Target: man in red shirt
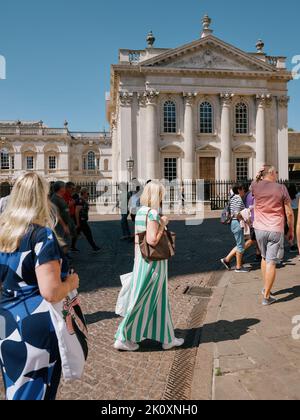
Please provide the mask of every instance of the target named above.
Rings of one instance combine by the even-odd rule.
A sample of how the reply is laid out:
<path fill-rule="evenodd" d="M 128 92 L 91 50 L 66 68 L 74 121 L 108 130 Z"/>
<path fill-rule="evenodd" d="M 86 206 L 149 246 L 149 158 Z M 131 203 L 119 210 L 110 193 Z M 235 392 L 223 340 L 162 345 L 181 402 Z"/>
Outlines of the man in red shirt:
<path fill-rule="evenodd" d="M 75 191 L 75 184 L 71 182 L 67 182 L 65 188 L 65 192 L 64 197 L 63 197 L 69 208 L 69 212 L 71 217 L 75 220 L 75 214 L 76 206 L 74 198 L 73 200 L 73 195 Z"/>
<path fill-rule="evenodd" d="M 294 236 L 294 215 L 292 210 L 290 197 L 286 187 L 277 183 L 278 173 L 274 167 L 266 165 L 264 169 L 259 174 L 256 181 L 252 185 L 251 189 L 255 200 L 255 212 L 254 225 L 257 242 L 262 255 L 262 273 L 265 286 L 263 291 L 264 295 L 263 306 L 269 306 L 277 301 L 271 297 L 271 291 L 276 278 L 276 265 L 280 251 L 284 242 L 285 220 L 286 215 L 289 228 L 288 239 L 293 242 Z"/>
<path fill-rule="evenodd" d="M 76 210 L 76 203 L 73 197 L 74 192 L 75 194 L 75 189 L 76 187 L 74 183 L 70 182 L 67 182 L 65 186 L 65 193 L 63 197 L 69 209 L 69 213 L 74 225 L 71 231 L 72 241 L 77 238 L 76 227 L 75 229 L 76 223 L 76 214 L 75 216 Z M 74 246 L 74 248 L 72 247 L 71 251 L 78 251 Z"/>

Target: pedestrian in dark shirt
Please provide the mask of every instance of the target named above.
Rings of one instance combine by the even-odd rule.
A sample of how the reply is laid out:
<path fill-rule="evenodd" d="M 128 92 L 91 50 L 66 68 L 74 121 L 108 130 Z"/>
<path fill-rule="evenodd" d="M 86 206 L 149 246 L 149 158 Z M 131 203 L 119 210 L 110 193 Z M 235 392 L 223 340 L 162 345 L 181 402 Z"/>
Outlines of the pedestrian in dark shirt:
<path fill-rule="evenodd" d="M 99 251 L 101 248 L 97 246 L 93 238 L 92 232 L 90 227 L 88 223 L 89 219 L 89 205 L 88 201 L 89 195 L 87 189 L 83 188 L 81 191 L 80 196 L 76 203 L 76 213 L 75 211 L 76 219 L 76 226 L 78 236 L 82 232 L 91 246 L 95 252 Z M 76 240 L 72 240 L 72 249 L 76 249 Z"/>
<path fill-rule="evenodd" d="M 71 237 L 74 232 L 75 227 L 70 214 L 69 208 L 64 198 L 66 192 L 65 183 L 61 181 L 57 181 L 53 186 L 53 194 L 50 201 L 54 204 L 57 209 L 58 215 L 58 222 L 55 228 L 56 233 L 58 237 L 62 239 L 65 244 L 67 249 L 69 246 L 71 241 Z"/>

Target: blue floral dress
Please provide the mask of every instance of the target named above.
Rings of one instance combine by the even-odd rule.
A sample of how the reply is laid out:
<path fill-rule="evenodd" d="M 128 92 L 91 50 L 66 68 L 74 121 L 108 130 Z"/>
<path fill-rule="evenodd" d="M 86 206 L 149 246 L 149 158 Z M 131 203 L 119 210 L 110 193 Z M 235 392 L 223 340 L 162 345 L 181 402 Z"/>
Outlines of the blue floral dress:
<path fill-rule="evenodd" d="M 51 400 L 55 398 L 61 375 L 61 366 L 58 343 L 48 309 L 48 305 L 41 295 L 39 289 L 35 269 L 39 266 L 51 261 L 59 261 L 62 265 L 62 279 L 67 275 L 68 267 L 55 235 L 50 229 L 37 226 L 32 226 L 24 236 L 18 250 L 12 254 L 0 253 L 0 282 L 2 282 L 2 296 L 0 300 L 0 364 L 3 376 L 7 400 Z"/>

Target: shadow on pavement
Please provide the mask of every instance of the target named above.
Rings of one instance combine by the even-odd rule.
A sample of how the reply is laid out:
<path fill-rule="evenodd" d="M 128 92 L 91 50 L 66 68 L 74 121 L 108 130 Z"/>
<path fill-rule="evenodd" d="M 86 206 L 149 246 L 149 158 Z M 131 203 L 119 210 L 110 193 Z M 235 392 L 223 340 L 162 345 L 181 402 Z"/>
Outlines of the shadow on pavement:
<path fill-rule="evenodd" d="M 91 325 L 97 323 L 101 321 L 113 319 L 118 318 L 120 317 L 113 312 L 105 312 L 101 311 L 93 314 L 86 314 L 85 317 L 87 324 L 87 325 Z"/>
<path fill-rule="evenodd" d="M 81 279 L 80 292 L 89 292 L 103 288 L 117 288 L 121 287 L 120 276 L 133 271 L 134 255 L 134 245 L 120 240 L 121 232 L 120 222 L 116 221 L 92 222 L 91 227 L 97 244 L 104 247 L 104 251 L 97 254 L 92 253 L 88 244 L 85 239 L 81 238 L 77 245 L 81 252 L 75 255 L 73 264 Z M 172 221 L 169 228 L 177 234 L 176 255 L 169 263 L 169 278 L 172 282 L 172 277 L 205 273 L 221 269 L 220 260 L 234 245 L 234 239 L 229 228 L 220 224 L 219 219 L 208 219 L 198 226 L 186 226 L 184 221 Z"/>
<path fill-rule="evenodd" d="M 199 347 L 199 341 L 195 340 L 195 337 L 200 337 L 200 344 L 215 343 L 237 340 L 249 333 L 250 328 L 260 323 L 261 321 L 257 319 L 243 319 L 239 320 L 236 320 L 232 322 L 223 320 L 211 324 L 207 324 L 200 328 L 196 329 L 185 329 L 187 330 L 177 329 L 175 332 L 176 337 L 185 339 L 184 345 L 177 349 L 189 349 Z M 163 351 L 161 343 L 149 340 L 145 340 L 140 345 L 140 352 L 158 352 Z"/>
<path fill-rule="evenodd" d="M 282 298 L 277 300 L 277 304 L 280 303 L 289 302 L 294 300 L 300 297 L 300 286 L 295 286 L 295 287 L 278 291 L 279 292 L 274 293 L 274 297 L 275 295 L 276 297 L 284 294 L 288 294 L 288 296 Z"/>
<path fill-rule="evenodd" d="M 238 340 L 243 336 L 249 333 L 250 328 L 262 322 L 258 319 L 242 319 L 240 320 L 231 321 L 221 320 L 215 323 L 209 324 L 204 325 L 201 329 L 201 344 L 210 343 L 218 343 L 227 341 Z"/>

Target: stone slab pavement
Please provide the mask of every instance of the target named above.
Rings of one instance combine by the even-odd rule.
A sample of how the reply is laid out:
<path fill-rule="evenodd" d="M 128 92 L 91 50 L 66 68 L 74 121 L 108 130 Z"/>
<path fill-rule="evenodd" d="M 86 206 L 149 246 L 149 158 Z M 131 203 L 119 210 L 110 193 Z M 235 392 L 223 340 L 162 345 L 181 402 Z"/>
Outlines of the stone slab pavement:
<path fill-rule="evenodd" d="M 193 397 L 199 399 L 228 400 L 300 400 L 300 263 L 297 257 L 291 255 L 285 267 L 278 270 L 277 281 L 273 290 L 279 302 L 269 307 L 262 307 L 262 284 L 259 266 L 254 266 L 250 274 L 237 274 L 233 272 L 225 272 L 219 284 L 209 305 L 203 328 L 196 362 L 193 389 Z M 297 324 L 293 324 L 293 319 L 298 316 Z"/>

